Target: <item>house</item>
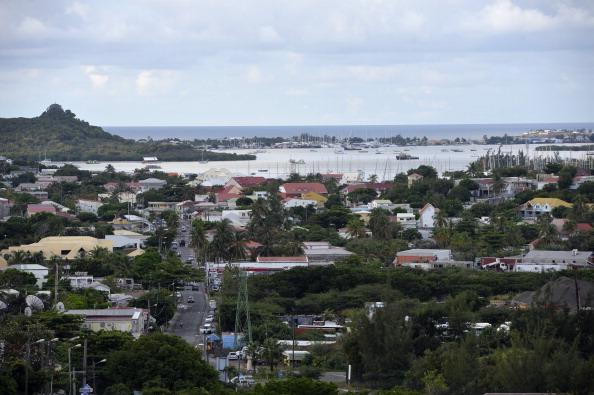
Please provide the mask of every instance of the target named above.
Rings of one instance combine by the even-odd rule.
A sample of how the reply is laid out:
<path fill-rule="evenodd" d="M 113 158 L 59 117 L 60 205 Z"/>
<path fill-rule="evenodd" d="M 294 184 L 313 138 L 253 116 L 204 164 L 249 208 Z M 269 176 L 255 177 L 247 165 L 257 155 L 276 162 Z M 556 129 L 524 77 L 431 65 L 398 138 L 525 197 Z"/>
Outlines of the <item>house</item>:
<path fill-rule="evenodd" d="M 435 215 L 440 210 L 429 203 L 427 203 L 419 212 L 420 216 L 419 217 L 419 228 L 433 228 L 435 225 Z"/>
<path fill-rule="evenodd" d="M 279 192 L 285 196 L 293 198 L 298 197 L 305 193 L 314 192 L 322 196 L 326 197 L 328 196 L 328 192 L 326 188 L 323 184 L 319 183 L 285 183 L 279 187 Z"/>
<path fill-rule="evenodd" d="M 290 199 L 286 199 L 283 203 L 284 208 L 298 207 L 306 207 L 310 205 L 317 206 L 317 201 L 297 198 L 288 198 Z"/>
<path fill-rule="evenodd" d="M 543 214 L 550 214 L 552 210 L 556 207 L 566 207 L 571 208 L 572 204 L 557 198 L 535 198 L 523 204 L 518 207 L 518 215 L 523 218 L 528 219 L 534 219 Z"/>
<path fill-rule="evenodd" d="M 303 242 L 304 253 L 311 265 L 322 264 L 333 264 L 337 260 L 346 258 L 352 255 L 353 253 L 341 247 L 335 247 L 324 241 L 318 242 Z"/>
<path fill-rule="evenodd" d="M 82 328 L 94 331 L 106 330 L 129 332 L 136 338 L 147 332 L 149 316 L 148 309 L 120 307 L 112 307 L 114 308 L 91 310 L 92 309 L 70 310 L 65 311 L 64 314 L 75 315 L 80 315 L 84 316 L 84 320 Z"/>
<path fill-rule="evenodd" d="M 114 230 L 113 235 L 105 235 L 105 240 L 110 240 L 113 244 L 113 248 L 134 248 L 138 249 L 144 247 L 146 241 L 149 237 L 148 235 L 144 235 L 139 233 L 127 230 Z"/>
<path fill-rule="evenodd" d="M 526 253 L 522 259 L 522 262 L 516 265 L 514 271 L 535 271 L 540 272 L 550 270 L 556 271 L 571 268 L 594 268 L 594 256 L 592 251 L 580 251 L 575 249 L 570 251 L 555 251 L 533 250 Z"/>
<path fill-rule="evenodd" d="M 395 208 L 395 205 L 389 200 L 375 199 L 369 203 L 369 209 L 379 208 L 387 210 L 391 210 Z"/>
<path fill-rule="evenodd" d="M 574 190 L 579 188 L 579 186 L 586 182 L 594 182 L 594 176 L 590 175 L 581 175 L 573 178 L 571 184 L 568 188 Z"/>
<path fill-rule="evenodd" d="M 321 174 L 321 177 L 322 181 L 326 182 L 327 181 L 333 181 L 336 183 L 340 183 L 341 179 L 342 181 L 343 174 L 339 173 L 327 173 L 325 174 Z"/>
<path fill-rule="evenodd" d="M 70 281 L 71 288 L 77 289 L 86 288 L 90 286 L 95 280 L 93 275 L 90 275 L 86 272 L 77 272 L 73 275 L 69 275 L 63 276 L 62 275 L 61 280 L 66 280 Z"/>
<path fill-rule="evenodd" d="M 557 184 L 559 177 L 549 177 L 541 179 L 537 183 L 537 189 L 540 190 L 546 185 L 549 184 Z"/>
<path fill-rule="evenodd" d="M 362 183 L 364 179 L 364 173 L 362 172 L 352 172 L 350 173 L 344 173 L 340 181 L 340 184 L 355 184 Z"/>
<path fill-rule="evenodd" d="M 222 180 L 218 185 L 225 185 L 226 183 L 232 176 L 231 172 L 225 168 L 211 168 L 204 172 L 198 175 L 196 179 L 200 181 L 217 180 Z"/>
<path fill-rule="evenodd" d="M 34 275 L 37 280 L 43 280 L 47 276 L 49 272 L 48 268 L 42 265 L 36 264 L 16 264 L 7 267 L 7 269 L 14 269 L 28 273 L 30 273 Z"/>
<path fill-rule="evenodd" d="M 153 178 L 149 178 L 147 179 L 137 181 L 139 182 L 137 183 L 141 185 L 141 192 L 145 192 L 149 190 L 157 190 L 161 188 L 167 184 L 168 183 L 164 180 Z"/>
<path fill-rule="evenodd" d="M 259 177 L 253 176 L 255 177 L 232 177 L 225 183 L 225 187 L 231 186 L 235 186 L 239 193 L 242 189 L 259 186 L 268 180 L 263 177 Z"/>
<path fill-rule="evenodd" d="M 414 228 L 416 228 L 417 224 L 416 218 L 414 214 L 410 213 L 397 213 L 396 218 L 397 222 L 402 225 L 405 229 Z"/>
<path fill-rule="evenodd" d="M 2 251 L 1 254 L 9 254 L 15 251 L 21 251 L 33 253 L 42 252 L 46 261 L 54 257 L 71 260 L 75 259 L 80 253 L 88 253 L 97 248 L 106 248 L 109 252 L 113 252 L 113 241 L 97 239 L 89 236 L 51 236 L 53 237 L 42 238 L 39 242 L 20 246 L 12 246 Z"/>
<path fill-rule="evenodd" d="M 302 199 L 306 200 L 315 201 L 315 205 L 319 207 L 324 205 L 325 202 L 328 201 L 328 198 L 319 194 L 316 192 L 308 192 L 303 194 L 302 195 Z"/>
<path fill-rule="evenodd" d="M 415 173 L 414 173 L 407 176 L 408 184 L 409 189 L 415 181 L 416 182 L 422 180 L 424 177 L 422 175 Z"/>
<path fill-rule="evenodd" d="M 9 200 L 4 198 L 0 198 L 0 220 L 6 217 L 10 216 L 10 204 Z"/>
<path fill-rule="evenodd" d="M 28 204 L 27 206 L 26 217 L 29 218 L 38 213 L 44 212 L 48 212 L 55 215 L 57 212 L 56 208 L 52 205 L 34 204 Z"/>
<path fill-rule="evenodd" d="M 159 214 L 167 210 L 176 211 L 179 202 L 148 202 L 148 205 L 147 210 L 152 213 Z"/>
<path fill-rule="evenodd" d="M 244 226 L 248 224 L 250 220 L 252 210 L 222 210 L 222 219 L 228 219 L 234 223 L 238 223 Z"/>
<path fill-rule="evenodd" d="M 99 201 L 84 199 L 79 199 L 76 205 L 77 211 L 80 212 L 84 212 L 91 213 L 97 215 L 98 215 L 98 209 L 105 204 Z"/>
<path fill-rule="evenodd" d="M 398 252 L 397 251 L 396 258 L 393 262 L 395 266 L 404 266 L 417 267 L 426 269 L 431 268 L 429 265 L 422 265 L 437 261 L 452 261 L 452 257 L 451 250 L 431 249 L 412 249 Z"/>
<path fill-rule="evenodd" d="M 120 183 L 110 182 L 112 183 L 107 183 L 102 186 L 111 194 L 118 188 L 127 189 L 133 192 L 140 192 L 142 191 L 144 186 L 143 184 L 130 182 L 130 183 Z"/>
<path fill-rule="evenodd" d="M 569 222 L 569 219 L 565 218 L 561 218 L 559 219 L 555 218 L 552 220 L 552 224 L 557 228 L 558 233 L 565 235 L 567 235 L 571 232 L 569 232 L 564 229 L 565 225 Z M 575 230 L 570 233 L 581 232 L 586 232 L 590 231 L 592 228 L 591 224 L 585 223 L 577 223 L 576 226 Z"/>

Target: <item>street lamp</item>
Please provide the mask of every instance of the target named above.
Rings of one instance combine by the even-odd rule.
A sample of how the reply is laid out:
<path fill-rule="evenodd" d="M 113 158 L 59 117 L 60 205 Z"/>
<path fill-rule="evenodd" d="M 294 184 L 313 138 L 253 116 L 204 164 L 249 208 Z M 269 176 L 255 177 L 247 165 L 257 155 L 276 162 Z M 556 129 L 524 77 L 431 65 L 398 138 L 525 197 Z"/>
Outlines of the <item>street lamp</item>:
<path fill-rule="evenodd" d="M 71 349 L 79 347 L 81 347 L 81 344 L 77 344 L 71 347 L 68 347 L 68 356 L 69 376 L 69 392 L 71 395 L 75 395 L 73 389 L 74 384 L 73 381 L 73 373 L 71 361 Z"/>
<path fill-rule="evenodd" d="M 50 370 L 52 371 L 51 375 L 49 393 L 53 393 L 53 379 L 54 371 L 55 370 L 51 369 L 52 364 L 51 355 L 51 343 L 59 341 L 59 338 L 54 338 L 46 341 L 47 345 L 47 351 L 46 355 L 47 365 Z M 47 390 L 47 382 L 45 386 Z M 46 363 L 43 364 L 46 365 Z"/>
<path fill-rule="evenodd" d="M 96 378 L 95 371 L 95 366 L 98 364 L 103 363 L 107 361 L 107 359 L 103 359 L 99 361 L 92 364 L 93 368 L 93 390 L 96 391 L 96 385 L 95 376 Z"/>
<path fill-rule="evenodd" d="M 41 343 L 45 341 L 45 339 L 40 339 L 32 343 L 28 340 L 26 344 L 26 349 L 25 360 L 26 364 L 25 369 L 25 395 L 28 395 L 28 374 L 29 368 L 30 352 L 30 348 L 32 344 L 36 344 Z"/>

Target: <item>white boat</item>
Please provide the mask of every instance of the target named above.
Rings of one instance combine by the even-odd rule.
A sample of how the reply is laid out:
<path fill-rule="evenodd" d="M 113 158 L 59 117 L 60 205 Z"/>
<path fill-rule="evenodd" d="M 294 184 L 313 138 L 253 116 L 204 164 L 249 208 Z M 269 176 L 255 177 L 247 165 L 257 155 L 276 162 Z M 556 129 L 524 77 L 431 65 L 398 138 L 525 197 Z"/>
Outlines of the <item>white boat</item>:
<path fill-rule="evenodd" d="M 143 157 L 143 163 L 158 163 L 160 162 L 157 157 Z"/>

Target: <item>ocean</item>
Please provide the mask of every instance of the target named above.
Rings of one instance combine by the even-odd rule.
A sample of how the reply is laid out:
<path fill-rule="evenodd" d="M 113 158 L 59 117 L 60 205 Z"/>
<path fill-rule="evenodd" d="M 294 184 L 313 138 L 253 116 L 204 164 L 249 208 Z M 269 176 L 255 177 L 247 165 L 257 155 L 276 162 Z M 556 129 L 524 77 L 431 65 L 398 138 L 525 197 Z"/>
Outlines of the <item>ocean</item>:
<path fill-rule="evenodd" d="M 574 130 L 583 129 L 590 130 L 594 129 L 594 122 L 573 123 L 533 123 L 511 124 L 471 124 L 449 125 L 336 125 L 324 126 L 320 125 L 300 126 L 103 126 L 104 131 L 129 139 L 144 139 L 150 136 L 153 139 L 177 138 L 181 140 L 233 137 L 251 138 L 256 137 L 289 137 L 298 136 L 304 133 L 319 137 L 328 136 L 340 138 L 359 137 L 379 138 L 383 137 L 388 138 L 399 134 L 405 137 L 426 137 L 430 139 L 454 139 L 458 137 L 468 139 L 480 139 L 484 136 L 502 136 L 506 134 L 512 136 L 518 136 L 525 132 L 540 130 Z"/>

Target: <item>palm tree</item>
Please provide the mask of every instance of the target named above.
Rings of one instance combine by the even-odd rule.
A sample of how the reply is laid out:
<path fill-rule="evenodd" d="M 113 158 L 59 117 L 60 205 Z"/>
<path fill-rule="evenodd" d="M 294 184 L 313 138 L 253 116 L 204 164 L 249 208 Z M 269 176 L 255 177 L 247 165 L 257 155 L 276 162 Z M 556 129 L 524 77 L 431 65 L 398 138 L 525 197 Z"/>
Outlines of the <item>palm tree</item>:
<path fill-rule="evenodd" d="M 536 224 L 538 229 L 539 237 L 539 242 L 547 246 L 550 246 L 558 244 L 560 240 L 558 236 L 556 227 L 552 223 L 552 217 L 547 214 L 543 214 L 537 218 Z"/>
<path fill-rule="evenodd" d="M 577 222 L 586 222 L 588 215 L 590 211 L 590 206 L 589 208 L 587 200 L 581 195 L 577 195 L 574 200 L 573 205 L 569 213 L 569 218 Z"/>
<path fill-rule="evenodd" d="M 577 224 L 578 224 L 575 220 L 571 219 L 564 223 L 562 230 L 570 234 L 574 233 L 577 228 Z"/>
<path fill-rule="evenodd" d="M 378 208 L 374 208 L 371 212 L 369 222 L 369 226 L 372 232 L 372 237 L 375 239 L 387 239 L 391 237 L 391 234 L 389 225 L 390 221 L 387 214 L 386 214 L 385 210 Z"/>
<path fill-rule="evenodd" d="M 472 178 L 478 177 L 483 173 L 482 164 L 478 161 L 474 161 L 476 162 L 471 162 L 467 167 L 466 173 Z"/>
<path fill-rule="evenodd" d="M 359 218 L 358 217 L 354 218 L 351 218 L 348 223 L 347 228 L 347 233 L 349 237 L 358 239 L 363 238 L 366 236 L 365 225 L 363 221 Z"/>
<path fill-rule="evenodd" d="M 7 262 L 11 265 L 22 264 L 28 263 L 28 258 L 26 252 L 22 250 L 15 250 L 10 253 L 5 255 L 5 258 Z"/>
<path fill-rule="evenodd" d="M 205 257 L 204 251 L 208 246 L 209 242 L 206 236 L 204 224 L 202 221 L 196 220 L 192 223 L 192 227 L 190 233 L 190 241 L 188 246 L 193 249 L 196 257 L 198 259 Z"/>
<path fill-rule="evenodd" d="M 266 364 L 270 366 L 270 370 L 273 371 L 276 364 L 282 360 L 283 356 L 284 347 L 278 343 L 277 339 L 269 338 L 264 341 L 261 354 L 263 358 L 266 362 Z"/>
<path fill-rule="evenodd" d="M 495 196 L 497 196 L 501 194 L 505 188 L 506 186 L 506 182 L 498 173 L 494 176 L 492 186 L 492 190 Z"/>
<path fill-rule="evenodd" d="M 437 211 L 435 215 L 434 216 L 435 222 L 435 226 L 441 228 L 446 228 L 448 225 L 447 213 L 442 210 L 435 210 Z"/>
<path fill-rule="evenodd" d="M 242 231 L 235 231 L 232 236 L 232 241 L 229 246 L 229 264 L 233 260 L 243 260 L 247 259 L 248 254 L 247 253 L 247 234 Z"/>
<path fill-rule="evenodd" d="M 373 175 L 370 175 L 369 179 L 369 183 L 373 184 L 377 183 L 378 179 L 378 176 L 375 174 L 371 174 Z"/>
<path fill-rule="evenodd" d="M 444 227 L 437 227 L 433 229 L 433 233 L 432 237 L 438 245 L 442 248 L 450 244 L 451 240 L 451 235 L 450 230 Z"/>

